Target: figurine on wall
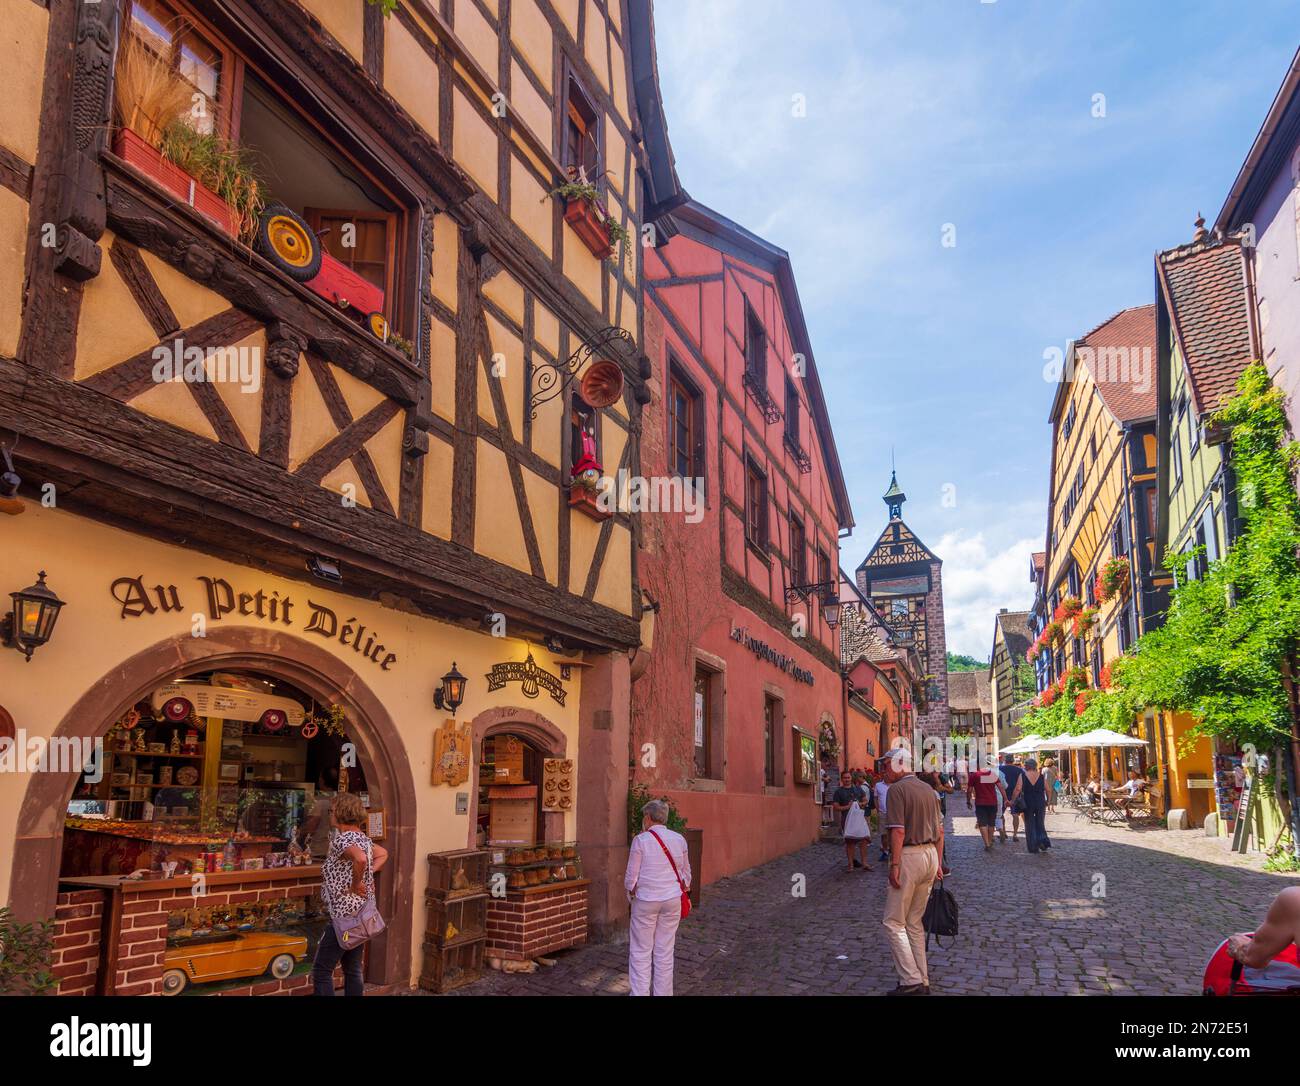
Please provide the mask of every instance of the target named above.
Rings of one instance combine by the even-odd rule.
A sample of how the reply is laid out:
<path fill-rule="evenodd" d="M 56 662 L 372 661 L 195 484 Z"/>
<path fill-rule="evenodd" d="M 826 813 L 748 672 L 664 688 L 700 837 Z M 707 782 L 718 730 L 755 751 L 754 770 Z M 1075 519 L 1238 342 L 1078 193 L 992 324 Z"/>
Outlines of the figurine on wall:
<path fill-rule="evenodd" d="M 595 437 L 584 424 L 581 428 L 581 455 L 572 468 L 572 480 L 574 484 L 592 492 L 596 490 L 604 470 L 596 458 L 596 448 Z"/>

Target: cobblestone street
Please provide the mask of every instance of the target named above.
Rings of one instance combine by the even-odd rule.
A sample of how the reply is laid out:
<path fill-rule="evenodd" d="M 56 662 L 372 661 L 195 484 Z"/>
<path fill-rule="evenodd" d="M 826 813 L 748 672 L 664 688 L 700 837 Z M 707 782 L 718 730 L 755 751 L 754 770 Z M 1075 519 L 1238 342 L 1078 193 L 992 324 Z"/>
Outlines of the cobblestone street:
<path fill-rule="evenodd" d="M 969 811 L 960 799 L 950 803 L 949 884 L 961 907 L 961 936 L 950 950 L 931 949 L 931 983 L 935 994 L 1055 995 L 1076 994 L 1198 994 L 1204 963 L 1224 933 L 1254 929 L 1274 894 L 1297 877 L 1262 873 L 1258 856 L 1239 858 L 1199 833 L 1103 828 L 1077 820 L 1072 810 L 1049 816 L 1048 829 L 1055 846 L 1048 855 L 1028 855 L 1022 842 L 999 844 L 986 856 Z M 677 942 L 676 991 L 679 995 L 883 994 L 896 983 L 880 926 L 886 871 L 873 848 L 872 871 L 847 874 L 839 845 L 818 844 L 705 889 L 703 905 L 684 923 Z M 556 965 L 526 976 L 487 972 L 484 979 L 456 994 L 627 994 L 626 943 L 584 947 L 558 956 Z M 806 898 L 791 896 L 794 875 L 806 875 Z"/>

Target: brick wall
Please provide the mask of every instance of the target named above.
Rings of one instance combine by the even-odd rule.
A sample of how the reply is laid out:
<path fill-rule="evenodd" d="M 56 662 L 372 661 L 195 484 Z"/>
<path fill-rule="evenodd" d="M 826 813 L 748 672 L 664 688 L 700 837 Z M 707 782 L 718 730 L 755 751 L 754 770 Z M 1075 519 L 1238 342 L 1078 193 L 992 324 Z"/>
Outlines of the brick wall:
<path fill-rule="evenodd" d="M 53 934 L 52 972 L 59 978 L 58 995 L 94 995 L 99 972 L 102 930 L 106 898 L 105 892 L 97 890 L 74 891 L 57 895 Z"/>
<path fill-rule="evenodd" d="M 135 891 L 124 888 L 123 911 L 114 980 L 116 995 L 145 995 L 160 994 L 166 947 L 167 916 L 170 911 L 311 896 L 319 885 L 319 877 L 312 875 L 267 883 L 263 880 L 210 885 L 211 892 L 201 897 L 193 897 L 189 886 Z M 310 985 L 310 976 L 302 975 L 279 980 L 264 975 L 250 978 L 249 984 L 221 991 L 222 995 L 306 994 Z"/>
<path fill-rule="evenodd" d="M 583 945 L 587 938 L 588 886 L 567 887 L 562 884 L 552 889 L 526 894 L 509 892 L 505 898 L 490 898 L 488 905 L 486 955 L 511 960 L 527 960 L 561 949 Z"/>

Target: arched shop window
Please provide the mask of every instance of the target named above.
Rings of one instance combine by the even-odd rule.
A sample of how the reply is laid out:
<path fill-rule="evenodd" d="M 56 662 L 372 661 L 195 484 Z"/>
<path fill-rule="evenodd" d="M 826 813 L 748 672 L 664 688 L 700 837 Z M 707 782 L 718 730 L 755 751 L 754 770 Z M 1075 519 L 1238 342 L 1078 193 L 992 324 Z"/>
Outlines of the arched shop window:
<path fill-rule="evenodd" d="M 160 685 L 111 726 L 103 741 L 102 765 L 90 764 L 75 786 L 66 815 L 60 878 L 74 882 L 128 876 L 200 887 L 185 904 L 168 912 L 163 991 L 172 995 L 188 989 L 210 990 L 307 972 L 328 919 L 317 892 L 307 887 L 329 844 L 331 802 L 340 791 L 359 793 L 373 820 L 382 818 L 383 798 L 371 792 L 341 707 L 322 705 L 286 681 L 258 671 L 210 671 Z M 255 900 L 232 904 L 212 876 L 302 867 L 301 896 L 259 894 Z"/>
<path fill-rule="evenodd" d="M 490 851 L 492 877 L 500 876 L 505 890 L 514 891 L 580 879 L 583 874 L 575 842 L 565 839 L 564 828 L 573 809 L 576 783 L 573 760 L 553 755 L 522 735 L 507 732 L 488 736 L 483 740 L 478 771 L 477 843 Z"/>

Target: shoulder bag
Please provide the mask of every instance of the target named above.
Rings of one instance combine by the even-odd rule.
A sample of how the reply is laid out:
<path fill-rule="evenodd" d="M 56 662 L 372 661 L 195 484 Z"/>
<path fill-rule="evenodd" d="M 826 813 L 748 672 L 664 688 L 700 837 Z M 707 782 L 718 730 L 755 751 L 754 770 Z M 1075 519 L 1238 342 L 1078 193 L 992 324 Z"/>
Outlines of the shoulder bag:
<path fill-rule="evenodd" d="M 385 930 L 386 924 L 379 912 L 374 895 L 370 894 L 366 898 L 361 909 L 355 915 L 346 917 L 331 917 L 331 922 L 339 945 L 344 951 L 356 948 Z M 366 861 L 366 886 L 373 886 L 372 861 L 372 851 L 368 840 L 365 845 Z"/>
<path fill-rule="evenodd" d="M 677 869 L 670 852 L 660 837 L 651 830 L 649 831 L 663 851 L 668 861 L 681 890 L 681 911 L 680 915 L 682 919 L 686 918 L 692 909 L 688 891 Z"/>
<path fill-rule="evenodd" d="M 956 938 L 959 930 L 958 913 L 958 906 L 954 896 L 946 887 L 942 880 L 935 880 L 923 916 L 923 926 L 927 934 L 927 947 L 930 936 Z"/>

